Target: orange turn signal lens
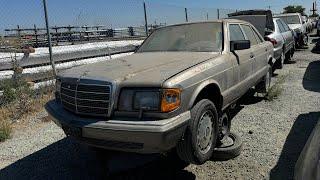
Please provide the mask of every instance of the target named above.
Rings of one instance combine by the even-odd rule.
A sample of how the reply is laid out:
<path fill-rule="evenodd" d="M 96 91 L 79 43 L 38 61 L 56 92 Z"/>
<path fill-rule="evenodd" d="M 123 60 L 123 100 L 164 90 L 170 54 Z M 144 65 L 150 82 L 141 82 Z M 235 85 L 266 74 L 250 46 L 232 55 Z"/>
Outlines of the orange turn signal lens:
<path fill-rule="evenodd" d="M 161 108 L 161 112 L 168 112 L 172 111 L 176 109 L 180 106 L 181 98 L 180 100 L 181 90 L 179 89 L 164 89 L 162 93 Z"/>

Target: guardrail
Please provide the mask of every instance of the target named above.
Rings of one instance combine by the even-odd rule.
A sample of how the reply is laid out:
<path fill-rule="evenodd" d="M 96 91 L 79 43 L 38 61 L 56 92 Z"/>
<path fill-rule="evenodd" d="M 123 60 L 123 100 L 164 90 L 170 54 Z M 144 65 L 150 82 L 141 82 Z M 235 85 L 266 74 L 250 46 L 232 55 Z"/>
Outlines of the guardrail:
<path fill-rule="evenodd" d="M 141 44 L 142 40 L 135 40 L 133 41 L 130 40 L 126 41 L 119 41 L 105 42 L 85 44 L 78 45 L 64 46 L 54 47 L 53 52 L 53 58 L 56 63 L 62 62 L 82 60 L 83 59 L 99 57 L 128 52 L 131 52 L 135 50 L 137 45 Z M 44 65 L 50 63 L 49 54 L 47 51 L 47 48 L 37 48 L 34 53 L 29 54 L 27 53 L 19 53 L 16 57 L 16 61 L 19 66 L 23 68 L 31 67 Z M 12 58 L 12 54 L 8 53 L 0 53 L 0 71 L 13 69 Z"/>
<path fill-rule="evenodd" d="M 55 54 L 53 54 L 53 58 L 55 62 L 59 63 L 60 62 L 74 61 L 84 59 L 98 57 L 106 56 L 116 54 L 134 51 L 136 47 L 133 45 L 127 45 L 129 46 L 119 47 L 104 48 L 98 49 L 94 49 L 79 51 L 70 52 Z M 48 55 L 41 55 L 37 56 L 27 55 L 26 54 L 22 56 L 18 56 L 19 59 L 17 59 L 18 62 L 20 67 L 24 68 L 38 66 L 51 63 Z M 11 70 L 13 67 L 12 62 L 8 60 L 0 62 L 0 71 L 3 70 Z"/>

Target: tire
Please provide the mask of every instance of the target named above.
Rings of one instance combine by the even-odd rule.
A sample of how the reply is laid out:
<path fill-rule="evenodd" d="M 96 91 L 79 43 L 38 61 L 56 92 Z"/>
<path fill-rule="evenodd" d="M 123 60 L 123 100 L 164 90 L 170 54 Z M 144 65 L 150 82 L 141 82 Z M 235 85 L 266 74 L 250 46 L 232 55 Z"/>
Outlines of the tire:
<path fill-rule="evenodd" d="M 213 158 L 211 159 L 215 160 L 224 161 L 232 159 L 239 156 L 241 154 L 242 146 L 243 143 L 240 137 L 236 134 L 231 132 L 229 135 L 229 137 L 233 140 L 233 144 L 231 145 L 222 145 L 218 147 L 215 148 L 213 154 Z"/>
<path fill-rule="evenodd" d="M 266 75 L 262 78 L 261 82 L 259 82 L 259 84 L 255 86 L 255 89 L 257 93 L 260 93 L 267 94 L 268 89 L 270 88 L 272 73 L 272 69 L 270 66 L 269 69 Z"/>
<path fill-rule="evenodd" d="M 277 67 L 278 69 L 282 69 L 284 65 L 285 57 L 285 56 L 284 49 L 281 55 L 280 59 L 278 59 L 277 63 Z"/>
<path fill-rule="evenodd" d="M 177 153 L 180 158 L 184 161 L 188 163 L 197 164 L 202 164 L 211 158 L 214 148 L 216 145 L 218 134 L 218 113 L 214 103 L 207 99 L 203 99 L 194 106 L 191 111 L 191 119 L 188 126 L 183 139 L 177 144 Z M 203 135 L 203 137 L 200 136 Z"/>
<path fill-rule="evenodd" d="M 287 52 L 285 56 L 285 62 L 289 62 L 291 60 L 292 56 L 292 50 L 291 50 Z"/>
<path fill-rule="evenodd" d="M 305 34 L 303 40 L 303 45 L 306 46 L 308 45 L 308 36 L 309 35 Z"/>

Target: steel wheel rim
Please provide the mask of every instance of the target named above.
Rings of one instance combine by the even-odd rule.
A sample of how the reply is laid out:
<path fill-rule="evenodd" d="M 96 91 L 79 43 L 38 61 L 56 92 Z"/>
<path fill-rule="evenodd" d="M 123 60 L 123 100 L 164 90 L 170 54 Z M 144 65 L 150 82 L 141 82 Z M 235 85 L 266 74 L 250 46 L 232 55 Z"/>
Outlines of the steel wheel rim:
<path fill-rule="evenodd" d="M 222 119 L 222 123 L 221 132 L 224 140 L 225 137 L 226 139 L 226 135 L 227 137 L 229 133 L 229 129 L 228 118 L 227 117 L 223 117 Z"/>
<path fill-rule="evenodd" d="M 209 110 L 207 110 L 201 115 L 198 126 L 197 133 L 197 145 L 199 149 L 202 154 L 206 154 L 211 149 L 213 138 L 213 130 L 214 132 L 213 125 L 213 113 Z"/>

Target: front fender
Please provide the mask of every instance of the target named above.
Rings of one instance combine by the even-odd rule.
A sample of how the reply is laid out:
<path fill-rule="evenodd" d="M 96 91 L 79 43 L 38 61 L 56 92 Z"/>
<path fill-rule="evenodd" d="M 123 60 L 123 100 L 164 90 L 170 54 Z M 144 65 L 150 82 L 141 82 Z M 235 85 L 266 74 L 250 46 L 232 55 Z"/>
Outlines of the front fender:
<path fill-rule="evenodd" d="M 192 94 L 188 104 L 188 108 L 191 109 L 197 97 L 201 91 L 202 90 L 209 85 L 215 85 L 219 90 L 221 93 L 220 89 L 221 90 L 220 86 L 218 82 L 212 79 L 208 79 L 208 80 L 201 82 L 195 89 Z"/>

